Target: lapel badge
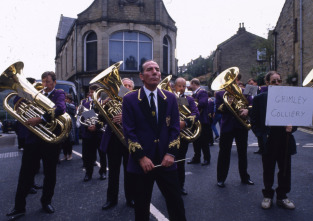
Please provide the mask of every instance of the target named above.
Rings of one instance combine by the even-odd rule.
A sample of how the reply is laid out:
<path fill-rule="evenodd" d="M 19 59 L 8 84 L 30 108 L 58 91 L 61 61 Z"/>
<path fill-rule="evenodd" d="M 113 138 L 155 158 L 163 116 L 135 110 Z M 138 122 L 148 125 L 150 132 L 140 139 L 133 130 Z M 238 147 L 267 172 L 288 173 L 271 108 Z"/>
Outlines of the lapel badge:
<path fill-rule="evenodd" d="M 170 122 L 171 118 L 172 117 L 168 116 L 166 118 L 166 124 L 168 128 L 170 126 Z"/>
<path fill-rule="evenodd" d="M 156 113 L 155 111 L 152 111 L 152 116 L 155 117 Z"/>

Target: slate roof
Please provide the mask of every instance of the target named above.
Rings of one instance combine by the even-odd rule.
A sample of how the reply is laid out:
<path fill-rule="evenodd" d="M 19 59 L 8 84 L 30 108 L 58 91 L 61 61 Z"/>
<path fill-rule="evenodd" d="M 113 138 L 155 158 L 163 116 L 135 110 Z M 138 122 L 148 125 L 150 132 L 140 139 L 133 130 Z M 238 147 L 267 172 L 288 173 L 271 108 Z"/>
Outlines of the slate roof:
<path fill-rule="evenodd" d="M 72 26 L 76 20 L 76 19 L 68 17 L 66 17 L 62 15 L 61 16 L 58 29 L 57 36 L 58 39 L 65 39 Z"/>

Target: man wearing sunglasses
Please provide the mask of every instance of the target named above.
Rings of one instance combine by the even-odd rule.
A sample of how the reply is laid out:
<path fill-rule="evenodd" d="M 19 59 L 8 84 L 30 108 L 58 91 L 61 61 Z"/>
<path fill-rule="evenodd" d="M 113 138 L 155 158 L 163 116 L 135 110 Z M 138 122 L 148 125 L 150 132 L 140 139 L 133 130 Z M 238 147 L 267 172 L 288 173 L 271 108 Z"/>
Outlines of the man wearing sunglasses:
<path fill-rule="evenodd" d="M 262 209 L 269 209 L 272 205 L 273 197 L 275 192 L 272 187 L 274 182 L 275 171 L 276 163 L 277 163 L 279 170 L 277 177 L 278 177 L 278 186 L 276 189 L 276 204 L 286 209 L 295 209 L 295 204 L 288 199 L 286 194 L 290 192 L 291 188 L 291 155 L 296 154 L 296 143 L 292 133 L 298 128 L 290 126 L 273 126 L 269 127 L 265 125 L 267 101 L 268 95 L 267 91 L 256 96 L 253 100 L 253 105 L 251 113 L 251 119 L 252 129 L 256 136 L 262 137 L 262 140 L 264 149 L 262 155 L 264 189 L 262 190 L 264 198 L 261 204 Z M 279 73 L 275 71 L 269 71 L 265 77 L 265 81 L 267 85 L 278 86 L 282 83 L 281 77 Z"/>

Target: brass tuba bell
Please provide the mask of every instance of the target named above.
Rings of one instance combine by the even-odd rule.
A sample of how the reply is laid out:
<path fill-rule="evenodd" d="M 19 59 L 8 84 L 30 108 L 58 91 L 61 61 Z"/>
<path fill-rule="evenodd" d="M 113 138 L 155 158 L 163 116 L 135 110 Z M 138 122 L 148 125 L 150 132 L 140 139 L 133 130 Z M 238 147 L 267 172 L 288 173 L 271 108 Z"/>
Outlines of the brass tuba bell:
<path fill-rule="evenodd" d="M 16 62 L 8 67 L 0 76 L 0 91 L 7 90 L 7 89 L 16 91 L 10 93 L 4 98 L 3 102 L 3 106 L 6 111 L 13 117 L 20 122 L 31 131 L 39 137 L 46 142 L 51 143 L 58 143 L 68 136 L 71 128 L 71 120 L 70 116 L 66 113 L 54 119 L 54 108 L 55 104 L 48 98 L 42 94 L 22 75 L 22 70 L 24 66 L 23 62 Z M 38 126 L 31 126 L 25 123 L 31 118 L 41 116 L 46 113 L 49 113 L 52 117 L 51 122 L 43 124 L 39 124 Z M 10 99 L 16 96 L 17 94 L 20 98 L 12 108 L 10 105 Z"/>
<path fill-rule="evenodd" d="M 249 130 L 251 128 L 251 124 L 250 123 L 249 118 L 242 118 L 240 115 L 240 110 L 243 109 L 247 109 L 249 105 L 249 103 L 245 96 L 242 93 L 241 88 L 237 85 L 235 81 L 239 72 L 239 68 L 237 67 L 232 67 L 227 69 L 217 76 L 212 83 L 211 88 L 211 89 L 215 91 L 225 89 L 226 91 L 223 96 L 224 103 L 230 111 L 236 118 L 239 122 Z M 230 103 L 229 100 L 233 100 Z"/>
<path fill-rule="evenodd" d="M 99 111 L 99 114 L 103 116 L 108 124 L 119 139 L 127 147 L 123 132 L 123 128 L 121 124 L 115 123 L 113 121 L 113 117 L 117 115 L 122 113 L 122 100 L 123 98 L 119 96 L 120 87 L 124 87 L 121 80 L 119 73 L 119 68 L 123 61 L 121 61 L 114 64 L 99 74 L 94 78 L 90 81 L 90 85 L 97 82 L 100 83 L 103 87 L 96 90 L 93 95 L 93 99 L 95 106 Z M 105 93 L 110 97 L 110 100 L 104 104 L 98 101 L 98 99 L 103 91 Z"/>
<path fill-rule="evenodd" d="M 201 124 L 199 120 L 195 122 L 194 122 L 190 128 L 186 128 L 180 131 L 180 137 L 189 142 L 192 142 L 198 138 L 200 134 L 201 130 Z M 187 118 L 192 118 L 191 113 L 191 112 L 187 106 L 183 105 L 178 105 L 180 120 L 180 121 L 184 121 Z M 160 82 L 158 86 L 159 89 L 163 89 L 166 90 L 175 94 L 177 98 L 179 97 L 178 94 L 174 93 L 171 88 L 169 84 L 172 77 L 172 75 L 169 75 Z M 193 120 L 191 119 L 191 121 L 195 121 Z"/>

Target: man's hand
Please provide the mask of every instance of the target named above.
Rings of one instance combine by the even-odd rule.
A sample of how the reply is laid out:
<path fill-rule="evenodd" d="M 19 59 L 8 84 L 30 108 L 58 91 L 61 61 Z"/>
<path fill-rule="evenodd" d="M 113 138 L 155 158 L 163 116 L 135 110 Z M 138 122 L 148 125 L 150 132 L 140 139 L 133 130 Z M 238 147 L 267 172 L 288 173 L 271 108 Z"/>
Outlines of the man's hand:
<path fill-rule="evenodd" d="M 292 126 L 286 126 L 286 132 L 290 132 L 288 133 L 292 132 Z"/>
<path fill-rule="evenodd" d="M 186 122 L 184 121 L 180 121 L 180 130 L 183 130 L 186 126 Z"/>
<path fill-rule="evenodd" d="M 150 159 L 147 157 L 145 156 L 140 159 L 139 160 L 140 165 L 144 172 L 144 173 L 148 173 L 150 171 L 154 169 L 154 165 Z"/>
<path fill-rule="evenodd" d="M 27 124 L 31 126 L 35 126 L 39 125 L 42 121 L 43 120 L 39 117 L 34 117 L 36 118 L 31 118 L 26 121 L 26 125 Z"/>
<path fill-rule="evenodd" d="M 119 124 L 123 123 L 122 122 L 122 114 L 121 113 L 119 114 L 114 116 L 113 118 L 113 122 Z"/>
<path fill-rule="evenodd" d="M 174 161 L 174 157 L 168 154 L 167 153 L 164 157 L 162 162 L 161 165 L 165 167 L 169 167 L 173 165 Z"/>
<path fill-rule="evenodd" d="M 240 112 L 240 116 L 245 117 L 249 116 L 248 115 L 248 109 L 241 109 Z"/>
<path fill-rule="evenodd" d="M 88 130 L 91 132 L 97 131 L 96 130 L 96 126 L 94 125 L 90 125 L 92 126 L 88 126 Z"/>

